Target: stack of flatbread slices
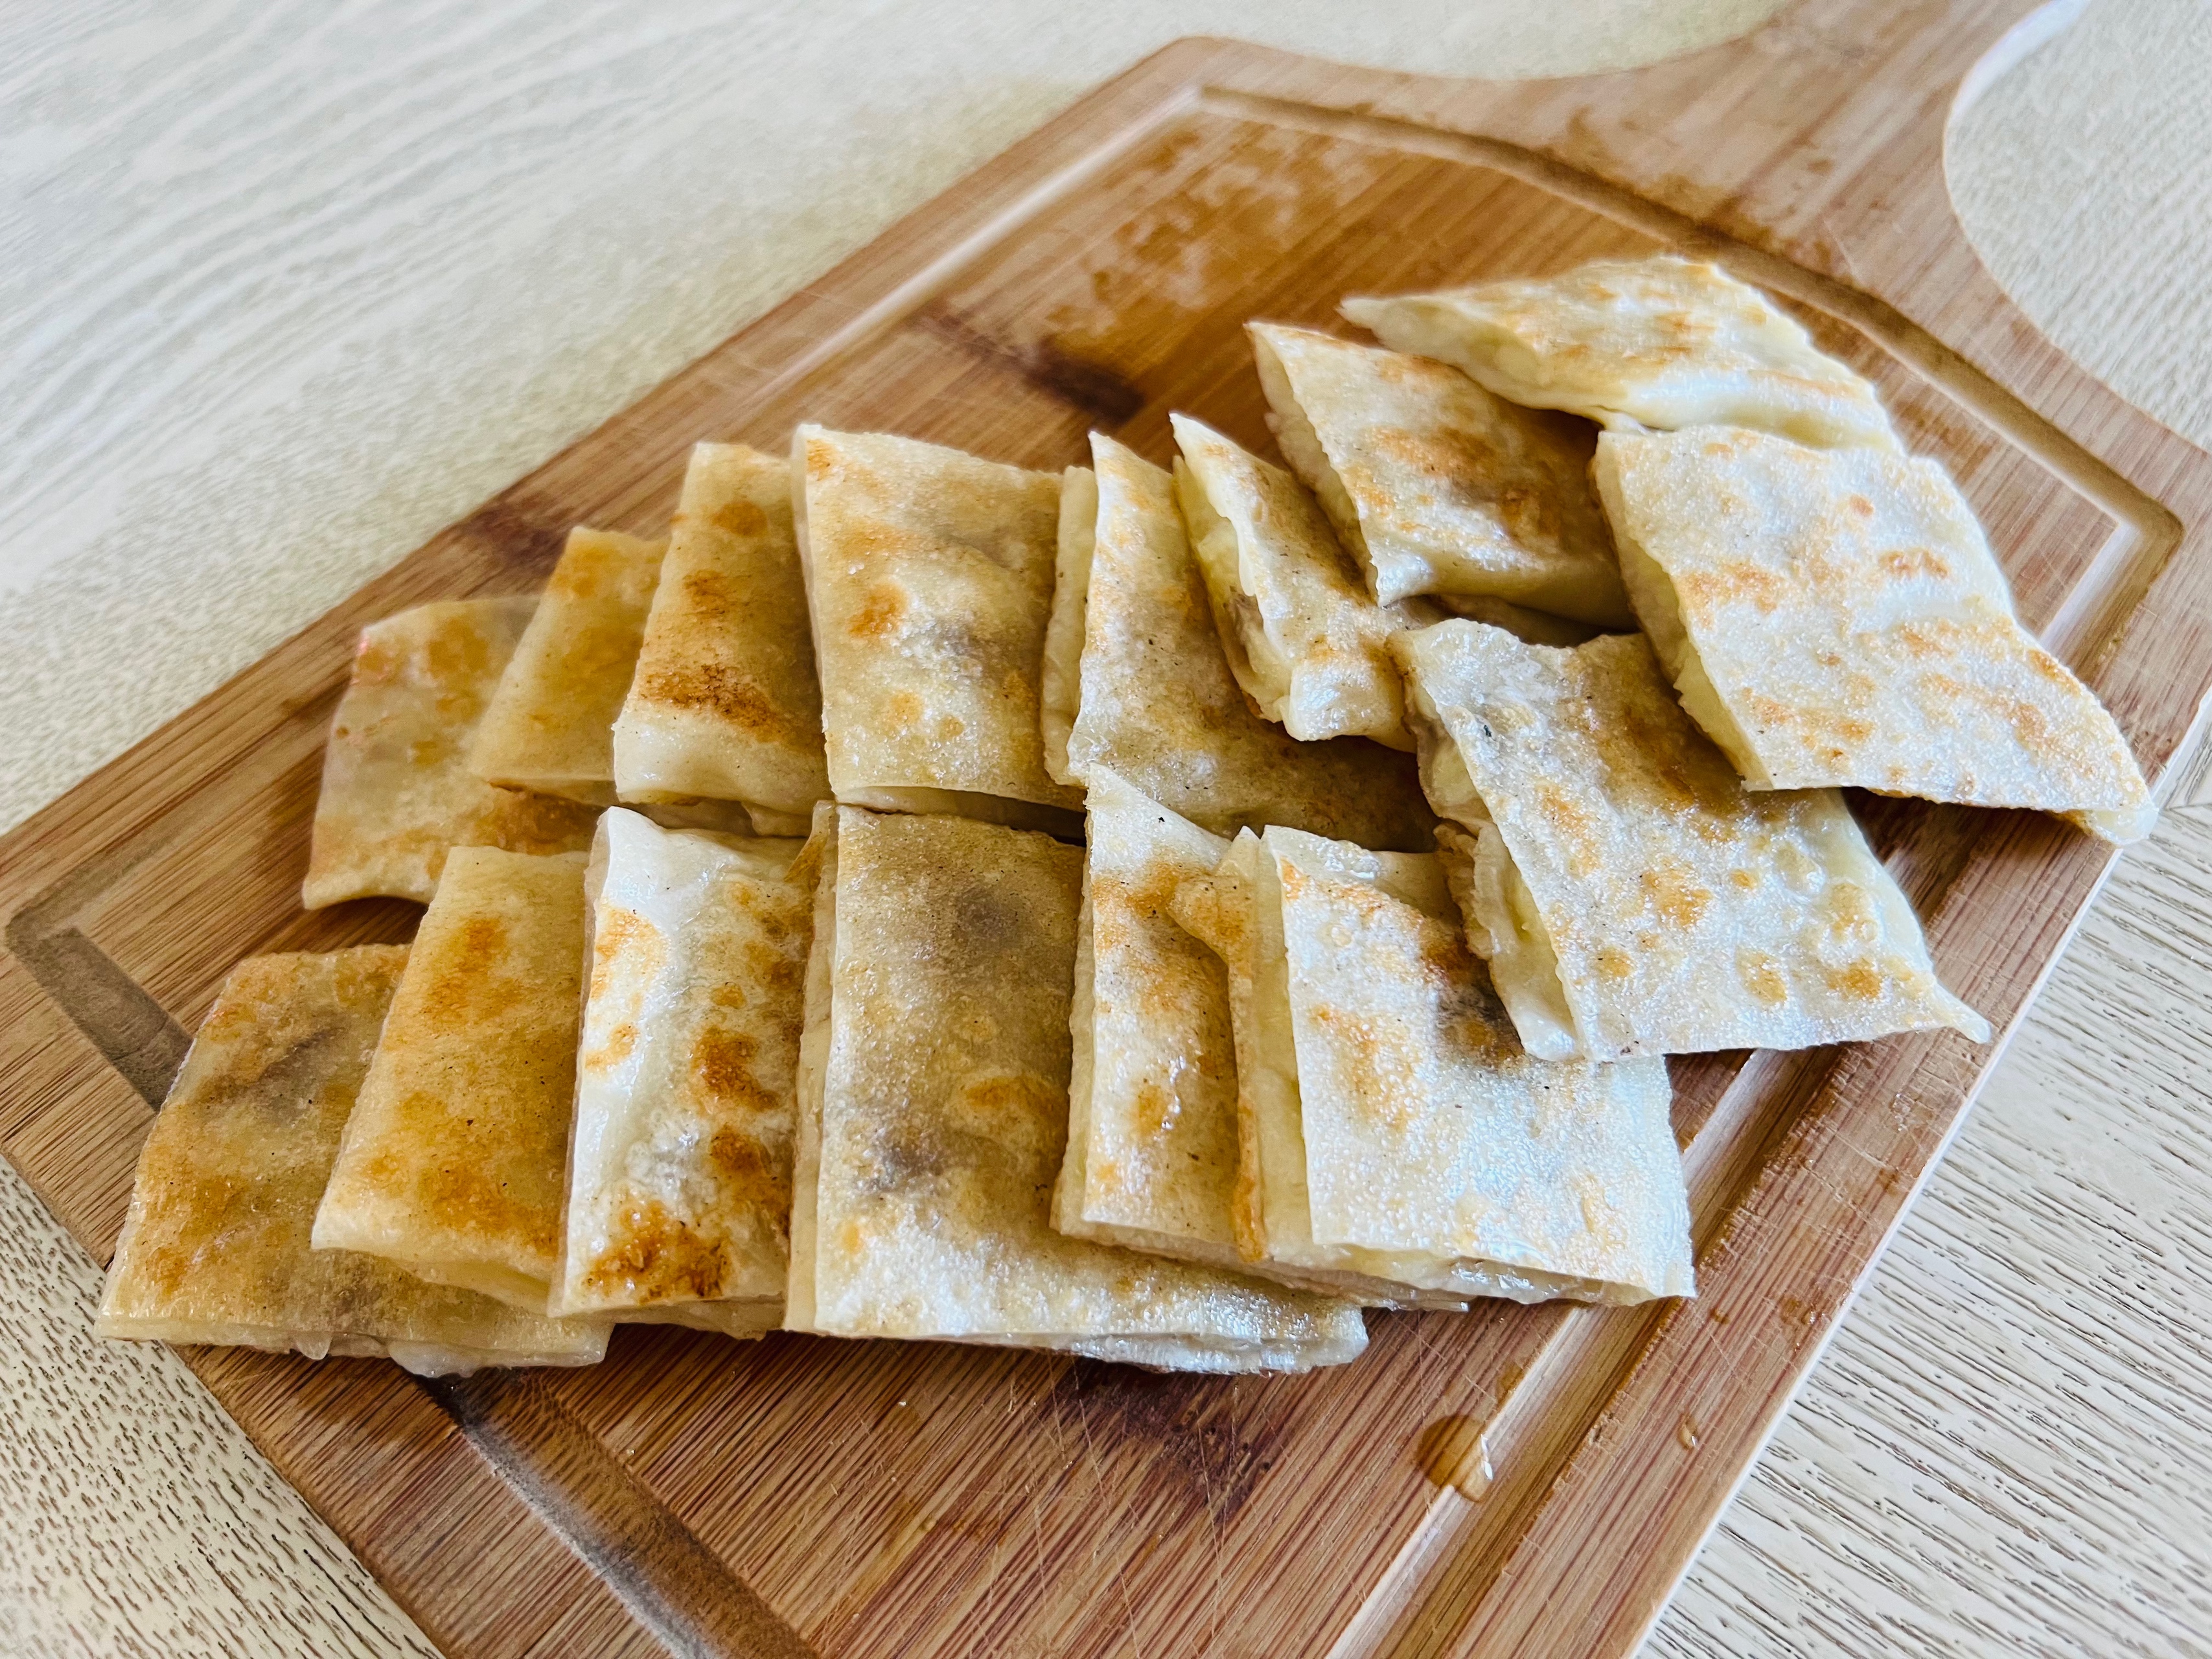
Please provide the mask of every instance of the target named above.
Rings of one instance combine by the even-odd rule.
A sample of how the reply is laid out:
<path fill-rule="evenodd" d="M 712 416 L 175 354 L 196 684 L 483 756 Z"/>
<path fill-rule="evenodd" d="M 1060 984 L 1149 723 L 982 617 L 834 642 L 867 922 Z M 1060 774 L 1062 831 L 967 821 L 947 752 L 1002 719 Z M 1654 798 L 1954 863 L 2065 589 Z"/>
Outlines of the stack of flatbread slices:
<path fill-rule="evenodd" d="M 391 1358 L 419 1372 L 594 1362 L 619 1322 L 1029 1346 L 1166 1369 L 1297 1371 L 1357 1357 L 1369 1308 L 1466 1311 L 1486 1299 L 1630 1302 L 1692 1293 L 1692 1218 L 1670 1114 L 1668 1054 L 1990 1030 L 1942 980 L 1911 906 L 1854 820 L 1842 787 L 2057 814 L 2116 842 L 2145 832 L 2150 798 L 2113 719 L 2025 629 L 1973 512 L 1939 465 L 1908 455 L 1873 388 L 1763 295 L 1711 265 L 1663 257 L 1431 295 L 1345 301 L 1381 345 L 1260 321 L 1249 331 L 1281 464 L 1179 412 L 1167 468 L 1101 433 L 1064 472 L 1040 472 L 901 436 L 799 427 L 786 455 L 701 443 L 665 539 L 578 528 L 541 595 L 430 604 L 368 629 L 331 733 L 302 900 L 312 908 L 382 895 L 427 904 L 412 945 L 250 958 L 222 986 L 148 1141 L 99 1320 L 105 1334 Z"/>

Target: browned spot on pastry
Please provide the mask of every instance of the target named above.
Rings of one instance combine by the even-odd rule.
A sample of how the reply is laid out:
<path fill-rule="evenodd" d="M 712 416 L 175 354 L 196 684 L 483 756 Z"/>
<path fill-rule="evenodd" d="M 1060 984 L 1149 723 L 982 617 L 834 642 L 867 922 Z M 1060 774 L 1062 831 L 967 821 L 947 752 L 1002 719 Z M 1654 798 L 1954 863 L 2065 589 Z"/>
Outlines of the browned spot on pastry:
<path fill-rule="evenodd" d="M 1136 1127 L 1139 1136 L 1148 1139 L 1158 1136 L 1176 1115 L 1180 1103 L 1175 1094 L 1155 1080 L 1147 1079 L 1139 1085 L 1134 1103 Z"/>
<path fill-rule="evenodd" d="M 495 1015 L 518 1002 L 523 988 L 499 969 L 509 940 L 506 923 L 495 916 L 470 917 L 430 962 L 434 974 L 425 998 L 426 1025 L 431 1030 L 453 1030 Z"/>
<path fill-rule="evenodd" d="M 743 952 L 746 972 L 766 990 L 796 993 L 803 988 L 805 969 L 804 957 L 796 957 L 759 940 L 746 941 Z M 771 939 L 788 942 L 793 929 L 763 926 Z"/>
<path fill-rule="evenodd" d="M 765 736 L 776 732 L 784 725 L 773 705 L 750 678 L 723 664 L 690 663 L 678 668 L 658 671 L 644 678 L 639 691 L 644 700 L 664 707 L 710 710 L 731 724 L 751 734 Z"/>
<path fill-rule="evenodd" d="M 603 1042 L 583 1056 L 583 1062 L 586 1069 L 596 1072 L 606 1070 L 625 1060 L 634 1050 L 639 1033 L 635 1023 L 624 1022 L 612 1029 Z"/>
<path fill-rule="evenodd" d="M 730 535 L 745 537 L 759 535 L 768 528 L 768 518 L 763 509 L 749 499 L 738 495 L 724 503 L 712 513 L 710 522 L 718 529 Z"/>
<path fill-rule="evenodd" d="M 586 1288 L 605 1297 L 626 1292 L 629 1299 L 640 1304 L 709 1298 L 720 1292 L 725 1273 L 724 1255 L 719 1245 L 668 1212 L 657 1200 L 634 1203 L 610 1228 L 610 1247 L 583 1279 Z"/>
<path fill-rule="evenodd" d="M 1644 870 L 1640 881 L 1655 909 L 1671 924 L 1686 928 L 1694 926 L 1709 907 L 1712 896 L 1710 890 L 1696 884 L 1686 867 L 1668 863 Z"/>
<path fill-rule="evenodd" d="M 1840 969 L 1829 969 L 1825 975 L 1831 988 L 1840 994 L 1863 1000 L 1875 1000 L 1884 991 L 1884 979 L 1875 962 L 1863 957 L 1854 961 Z"/>
<path fill-rule="evenodd" d="M 475 1145 L 466 1103 L 417 1090 L 403 1097 L 392 1115 L 393 1126 L 382 1150 L 364 1162 L 359 1172 L 359 1186 L 368 1190 L 404 1194 L 410 1209 L 432 1218 L 467 1218 L 471 1235 L 487 1239 L 503 1235 L 529 1249 L 549 1257 L 556 1247 L 557 1206 L 550 1215 L 522 1202 Z M 427 1164 L 420 1154 L 425 1146 L 441 1146 L 445 1156 Z"/>
<path fill-rule="evenodd" d="M 548 583 L 548 596 L 591 600 L 618 590 L 626 572 L 627 551 L 619 543 L 603 542 L 592 538 L 571 540 Z"/>
<path fill-rule="evenodd" d="M 690 619 L 700 623 L 718 623 L 735 614 L 738 599 L 725 575 L 718 570 L 702 568 L 688 571 L 678 584 Z"/>
<path fill-rule="evenodd" d="M 1747 604 L 1765 613 L 1774 611 L 1790 600 L 1796 585 L 1786 573 L 1750 562 L 1734 562 L 1704 571 L 1682 573 L 1674 579 L 1677 591 L 1684 608 L 1697 622 L 1710 622 L 1722 607 Z"/>
<path fill-rule="evenodd" d="M 1765 952 L 1747 950 L 1739 957 L 1739 975 L 1745 987 L 1758 1001 L 1769 1007 L 1779 1007 L 1788 999 L 1787 985 L 1777 959 Z"/>
<path fill-rule="evenodd" d="M 754 1072 L 758 1044 L 751 1036 L 709 1025 L 701 1030 L 694 1044 L 690 1062 L 692 1074 L 703 1091 L 718 1099 L 763 1110 L 773 1109 L 780 1103 L 776 1096 L 759 1081 Z"/>
<path fill-rule="evenodd" d="M 617 906 L 603 906 L 597 921 L 590 994 L 592 998 L 604 997 L 611 989 L 615 964 L 625 957 L 636 957 L 640 976 L 648 977 L 658 969 L 664 947 L 658 929 L 641 915 Z"/>
<path fill-rule="evenodd" d="M 757 1204 L 773 1209 L 789 1207 L 789 1176 L 757 1139 L 726 1126 L 714 1133 L 708 1144 L 708 1164 L 718 1178 L 723 1199 L 732 1204 Z"/>
<path fill-rule="evenodd" d="M 1885 570 L 1892 576 L 1901 580 L 1922 576 L 1937 580 L 1948 578 L 1953 572 L 1949 562 L 1932 548 L 1917 547 L 1893 550 L 1883 555 L 1881 561 Z"/>

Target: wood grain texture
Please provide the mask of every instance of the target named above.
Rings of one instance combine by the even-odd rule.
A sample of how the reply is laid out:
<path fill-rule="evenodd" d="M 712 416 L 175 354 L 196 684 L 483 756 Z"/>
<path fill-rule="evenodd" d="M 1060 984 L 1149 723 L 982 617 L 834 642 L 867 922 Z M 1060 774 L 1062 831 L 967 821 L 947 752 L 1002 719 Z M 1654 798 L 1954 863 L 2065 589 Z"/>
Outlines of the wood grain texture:
<path fill-rule="evenodd" d="M 1717 1652 L 2062 1656 L 2200 1654 L 2212 1621 L 2212 1540 L 2199 1522 L 2212 1480 L 2212 1442 L 2197 1431 L 2212 1412 L 2212 1301 L 2201 1286 L 2212 1265 L 2212 1128 L 2203 1110 L 2212 957 L 2212 813 L 2169 813 L 2152 842 L 2130 854 L 2088 918 L 1948 1159 L 1668 1615 L 1649 1650 L 1674 1659 Z"/>
<path fill-rule="evenodd" d="M 177 964 L 177 971 L 184 971 L 184 964 Z"/>

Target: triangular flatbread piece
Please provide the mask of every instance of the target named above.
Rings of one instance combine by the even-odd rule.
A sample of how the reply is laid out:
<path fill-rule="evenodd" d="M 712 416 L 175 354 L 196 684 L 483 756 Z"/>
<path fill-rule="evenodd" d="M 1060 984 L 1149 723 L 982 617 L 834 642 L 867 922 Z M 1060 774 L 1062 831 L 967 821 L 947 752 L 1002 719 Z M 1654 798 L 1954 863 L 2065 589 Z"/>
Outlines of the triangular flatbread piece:
<path fill-rule="evenodd" d="M 536 858 L 480 848 L 455 849 L 422 923 L 313 1224 L 313 1247 L 356 1250 L 383 1258 L 430 1282 L 466 1286 L 532 1311 L 544 1310 L 562 1234 L 562 1179 L 573 1099 L 585 942 L 583 857 Z"/>
<path fill-rule="evenodd" d="M 1352 1358 L 1365 1343 L 1359 1312 L 1345 1303 L 1061 1235 L 1050 1225 L 1050 1193 L 1065 1151 L 1070 1060 L 1069 1018 L 1083 853 L 1040 835 L 949 817 L 882 816 L 842 807 L 818 892 L 804 1037 L 787 1321 L 792 1328 L 831 1334 L 934 1339 L 1055 1349 L 1163 1368 L 1217 1371 L 1304 1369 Z"/>
<path fill-rule="evenodd" d="M 788 459 L 734 444 L 701 443 L 694 448 L 629 691 L 612 730 L 615 787 L 624 802 L 681 804 L 701 799 L 744 802 L 757 828 L 794 826 L 802 834 L 814 802 L 829 795 L 819 693 L 793 516 Z"/>
<path fill-rule="evenodd" d="M 1692 1292 L 1686 1189 L 1670 1122 L 1670 1090 L 1662 1059 L 1603 1063 L 1539 1060 L 1525 1052 L 1466 941 L 1436 855 L 1379 854 L 1291 830 L 1270 829 L 1263 838 L 1243 834 L 1215 875 L 1181 889 L 1173 912 L 1215 946 L 1230 969 L 1243 1158 L 1237 1192 L 1241 1233 L 1270 1261 L 1345 1291 L 1436 1307 L 1476 1297 L 1631 1302 Z"/>
<path fill-rule="evenodd" d="M 1640 614 L 1685 707 L 1755 789 L 1853 785 L 1892 794 L 2061 813 L 2116 842 L 2147 835 L 2156 812 L 2128 744 L 2099 700 L 2018 623 L 2008 585 L 1967 503 L 1939 464 L 1873 450 L 1818 450 L 1753 431 L 1709 428 L 1668 435 L 1607 434 L 1598 449 L 1597 475 Z"/>
<path fill-rule="evenodd" d="M 1322 506 L 1343 545 L 1360 561 L 1371 597 L 1385 605 L 1420 594 L 1499 599 L 1616 629 L 1635 625 L 1603 517 L 1588 480 L 1595 431 L 1577 418 L 1509 404 L 1449 365 L 1284 325 L 1249 325 L 1273 430 L 1285 456 Z"/>
<path fill-rule="evenodd" d="M 390 896 L 428 903 L 452 846 L 487 845 L 539 855 L 582 849 L 590 842 L 596 812 L 582 805 L 486 784 L 467 763 L 477 726 L 538 603 L 532 596 L 428 603 L 364 628 L 325 752 L 301 903 L 310 909 L 365 896 Z"/>
<path fill-rule="evenodd" d="M 574 530 L 477 731 L 470 763 L 477 775 L 494 784 L 605 805 L 615 801 L 612 729 L 630 685 L 666 544 L 580 526 Z"/>
<path fill-rule="evenodd" d="M 1061 479 L 900 436 L 838 433 L 804 425 L 794 434 L 793 487 L 821 683 L 830 781 L 838 799 L 890 811 L 946 811 L 1073 834 L 1081 793 L 1054 781 L 1046 768 L 1040 725 L 1042 663 L 1054 573 Z"/>
<path fill-rule="evenodd" d="M 1385 647 L 1389 635 L 1424 618 L 1374 603 L 1316 503 L 1295 477 L 1188 416 L 1176 413 L 1170 419 L 1182 458 L 1176 472 L 1176 493 L 1231 671 L 1260 711 L 1304 742 L 1358 735 L 1405 750 L 1413 746 L 1403 719 L 1402 689 Z"/>
<path fill-rule="evenodd" d="M 1815 349 L 1803 328 L 1761 294 L 1711 264 L 1662 254 L 1644 259 L 1596 261 L 1551 278 L 1505 280 L 1443 293 L 1346 300 L 1340 310 L 1395 349 L 1437 359 L 1463 370 L 1498 396 L 1531 407 L 1566 410 L 1615 428 L 1671 430 L 1704 424 L 1757 428 L 1821 447 L 1901 447 L 1875 391 L 1861 376 Z"/>
<path fill-rule="evenodd" d="M 781 1324 L 787 1264 L 796 1070 L 814 898 L 815 860 L 793 867 L 802 844 L 665 829 L 617 808 L 604 815 L 588 878 L 592 945 L 569 1154 L 564 1246 L 550 1306 L 556 1314 L 653 1312 L 743 1335 Z"/>
<path fill-rule="evenodd" d="M 550 1320 L 466 1290 L 431 1285 L 370 1255 L 310 1248 L 312 1222 L 408 953 L 402 946 L 365 946 L 325 955 L 275 955 L 246 959 L 227 976 L 148 1136 L 94 1328 L 103 1337 L 249 1346 L 309 1355 L 386 1355 L 417 1375 L 465 1373 L 486 1365 L 592 1364 L 603 1355 L 608 1335 L 604 1323 Z"/>
<path fill-rule="evenodd" d="M 1103 768 L 1183 817 L 1220 834 L 1278 823 L 1382 848 L 1426 848 L 1433 823 L 1411 757 L 1358 738 L 1304 744 L 1254 711 L 1232 677 L 1167 473 L 1110 438 L 1092 434 L 1095 469 L 1071 469 L 1061 516 L 1061 562 L 1047 665 L 1048 750 L 1055 702 L 1066 724 L 1064 781 L 1079 781 Z"/>
<path fill-rule="evenodd" d="M 1676 702 L 1644 635 L 1606 635 L 1569 651 L 1526 645 L 1501 630 L 1458 619 L 1398 638 L 1431 803 L 1474 836 L 1446 843 L 1465 855 L 1459 878 L 1471 939 L 1531 1053 L 1599 1059 L 1746 1048 L 1798 1048 L 1939 1026 L 1987 1041 L 1988 1023 L 1939 983 L 1914 913 L 1834 790 L 1751 792 Z"/>

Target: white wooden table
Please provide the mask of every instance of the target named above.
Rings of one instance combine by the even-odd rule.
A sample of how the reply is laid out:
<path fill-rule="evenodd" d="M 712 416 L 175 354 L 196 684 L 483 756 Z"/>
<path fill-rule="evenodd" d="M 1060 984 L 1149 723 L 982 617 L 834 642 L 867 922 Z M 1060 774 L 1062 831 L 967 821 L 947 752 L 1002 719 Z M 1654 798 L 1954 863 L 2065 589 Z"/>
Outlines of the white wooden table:
<path fill-rule="evenodd" d="M 1432 73 L 1537 74 L 1620 65 L 1724 37 L 1759 21 L 1773 0 L 1328 1 L 1144 0 L 1079 11 L 1016 0 L 757 0 L 748 4 L 116 0 L 0 9 L 0 824 L 15 822 L 416 544 L 1104 76 L 1173 35 L 1209 31 Z M 1965 1131 L 1651 1639 L 1664 1655 L 2212 1653 L 2212 813 L 2178 812 L 2124 861 Z M 98 1275 L 4 1164 L 0 1172 L 0 1652 L 427 1655 L 428 1644 L 166 1350 L 94 1345 L 87 1334 Z M 2002 281 L 2060 343 L 2124 394 L 2202 443 L 2212 428 L 2212 12 L 2202 0 L 2099 0 L 2075 27 L 1996 84 L 1953 133 L 1951 180 L 1968 228 Z"/>

